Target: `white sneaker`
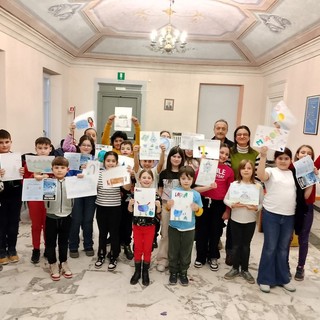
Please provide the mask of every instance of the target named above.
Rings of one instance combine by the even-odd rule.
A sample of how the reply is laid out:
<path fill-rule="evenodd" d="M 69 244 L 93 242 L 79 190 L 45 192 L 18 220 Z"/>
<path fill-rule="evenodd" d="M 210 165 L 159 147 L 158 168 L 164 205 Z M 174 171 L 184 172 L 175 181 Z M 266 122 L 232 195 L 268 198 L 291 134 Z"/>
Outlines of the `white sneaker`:
<path fill-rule="evenodd" d="M 219 265 L 217 259 L 213 258 L 214 259 L 209 260 L 209 265 L 211 270 L 214 271 L 218 271 L 219 269 Z"/>
<path fill-rule="evenodd" d="M 291 282 L 288 283 L 283 285 L 283 288 L 288 291 L 291 292 L 295 292 L 296 290 L 296 289 L 291 283 Z"/>
<path fill-rule="evenodd" d="M 68 279 L 72 278 L 73 275 L 67 263 L 68 262 L 64 262 L 62 263 L 61 264 L 61 273 L 64 277 Z"/>
<path fill-rule="evenodd" d="M 268 285 L 260 284 L 259 286 L 261 291 L 265 293 L 269 293 L 270 291 L 270 286 Z"/>
<path fill-rule="evenodd" d="M 51 278 L 54 281 L 59 281 L 60 279 L 60 275 L 59 268 L 57 263 L 52 263 L 54 264 L 50 264 L 49 267 Z"/>

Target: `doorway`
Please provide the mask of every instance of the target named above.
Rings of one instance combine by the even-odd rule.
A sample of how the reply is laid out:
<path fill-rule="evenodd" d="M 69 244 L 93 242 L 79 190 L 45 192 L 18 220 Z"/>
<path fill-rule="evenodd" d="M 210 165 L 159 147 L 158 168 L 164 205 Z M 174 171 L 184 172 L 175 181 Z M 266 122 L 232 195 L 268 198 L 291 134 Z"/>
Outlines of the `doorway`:
<path fill-rule="evenodd" d="M 104 129 L 105 124 L 109 116 L 115 113 L 115 107 L 124 107 L 132 109 L 132 116 L 137 117 L 139 120 L 141 117 L 141 102 L 142 96 L 141 92 L 142 86 L 140 85 L 109 84 L 103 83 L 98 83 L 99 87 L 97 103 L 97 131 L 98 137 L 101 137 Z M 126 132 L 129 140 L 134 140 L 134 126 L 132 126 L 132 130 L 130 132 Z M 112 127 L 111 131 L 111 135 L 115 132 L 114 127 Z"/>

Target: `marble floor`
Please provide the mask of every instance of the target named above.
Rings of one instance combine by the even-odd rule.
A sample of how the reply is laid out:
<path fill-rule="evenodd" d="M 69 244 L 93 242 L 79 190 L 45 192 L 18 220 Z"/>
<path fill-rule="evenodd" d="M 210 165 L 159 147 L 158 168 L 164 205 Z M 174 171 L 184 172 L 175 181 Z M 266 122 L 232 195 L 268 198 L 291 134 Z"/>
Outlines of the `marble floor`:
<path fill-rule="evenodd" d="M 252 286 L 239 277 L 231 281 L 224 280 L 223 276 L 230 268 L 224 264 L 225 251 L 221 250 L 220 269 L 216 272 L 212 272 L 207 265 L 198 270 L 191 266 L 189 270 L 190 285 L 186 287 L 168 285 L 168 272 L 158 273 L 153 262 L 150 273 L 151 283 L 147 288 L 139 284 L 131 286 L 129 281 L 134 269 L 122 253 L 116 271 L 107 272 L 107 263 L 100 271 L 94 268 L 95 258 L 88 258 L 82 251 L 78 259 L 69 259 L 69 264 L 74 274 L 72 279 L 61 278 L 57 283 L 50 279 L 47 263 L 43 257 L 37 266 L 30 263 L 31 247 L 30 224 L 27 213 L 23 212 L 18 243 L 18 252 L 21 258 L 20 262 L 4 266 L 0 274 L 0 319 L 52 319 L 57 320 L 82 319 L 86 320 L 113 319 L 127 320 L 142 319 L 184 320 L 225 319 L 287 319 L 320 319 L 320 248 L 311 244 L 307 262 L 305 280 L 301 282 L 294 281 L 297 291 L 292 294 L 277 286 L 268 294 L 261 292 L 256 284 Z M 250 270 L 256 278 L 263 237 L 263 233 L 256 232 L 252 243 Z M 320 213 L 315 211 L 315 219 L 313 230 L 314 239 L 319 239 L 320 231 Z M 297 259 L 297 248 L 292 248 L 290 254 L 291 269 L 295 270 Z M 95 239 L 98 233 L 95 225 Z"/>

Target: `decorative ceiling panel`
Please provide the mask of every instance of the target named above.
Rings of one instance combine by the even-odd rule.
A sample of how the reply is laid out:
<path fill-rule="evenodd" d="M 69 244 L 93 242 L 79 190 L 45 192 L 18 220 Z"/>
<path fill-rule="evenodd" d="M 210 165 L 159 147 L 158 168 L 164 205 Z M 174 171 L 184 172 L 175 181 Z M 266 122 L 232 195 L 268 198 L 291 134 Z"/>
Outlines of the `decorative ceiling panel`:
<path fill-rule="evenodd" d="M 320 36 L 320 0 L 174 0 L 172 5 L 171 22 L 173 27 L 188 33 L 186 53 L 164 54 L 150 50 L 150 32 L 154 29 L 159 30 L 169 22 L 170 8 L 170 0 L 29 0 L 1 0 L 0 5 L 2 11 L 14 16 L 64 50 L 75 58 L 90 59 L 139 61 L 144 60 L 154 62 L 220 65 L 259 66 L 312 39 Z"/>

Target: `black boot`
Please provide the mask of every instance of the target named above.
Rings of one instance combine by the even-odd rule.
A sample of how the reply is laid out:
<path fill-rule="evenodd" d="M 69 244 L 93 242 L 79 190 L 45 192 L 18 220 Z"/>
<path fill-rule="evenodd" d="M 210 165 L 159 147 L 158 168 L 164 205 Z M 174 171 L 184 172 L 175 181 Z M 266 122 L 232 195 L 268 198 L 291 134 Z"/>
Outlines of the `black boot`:
<path fill-rule="evenodd" d="M 135 265 L 135 271 L 132 277 L 131 276 L 130 284 L 133 285 L 137 284 L 139 279 L 141 278 L 141 262 L 136 262 Z"/>
<path fill-rule="evenodd" d="M 142 283 L 144 286 L 148 286 L 150 283 L 149 275 L 149 271 L 150 263 L 147 263 L 143 262 L 142 273 Z"/>
<path fill-rule="evenodd" d="M 134 255 L 129 244 L 128 247 L 126 244 L 124 247 L 124 252 L 126 256 L 126 257 L 128 260 L 132 260 L 134 256 Z"/>

